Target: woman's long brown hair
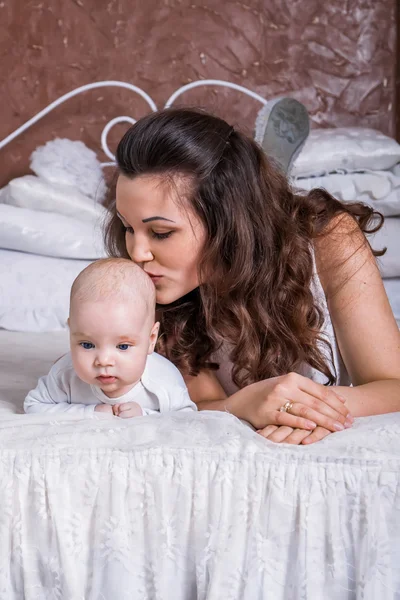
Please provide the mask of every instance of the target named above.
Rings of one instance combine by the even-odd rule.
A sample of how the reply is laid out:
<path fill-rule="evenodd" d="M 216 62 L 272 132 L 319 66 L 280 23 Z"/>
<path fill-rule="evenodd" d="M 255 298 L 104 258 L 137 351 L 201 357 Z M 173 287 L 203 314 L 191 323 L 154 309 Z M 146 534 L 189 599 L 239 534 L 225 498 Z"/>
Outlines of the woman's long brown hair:
<path fill-rule="evenodd" d="M 219 368 L 212 355 L 226 342 L 233 365 L 232 377 L 235 384 L 242 387 L 260 380 L 288 373 L 305 362 L 325 375 L 329 384 L 335 383 L 337 377 L 331 372 L 324 346 L 330 347 L 320 334 L 324 316 L 310 289 L 313 272 L 312 243 L 337 215 L 349 214 L 364 233 L 375 232 L 381 225 L 383 217 L 362 203 L 343 204 L 321 188 L 307 194 L 295 193 L 284 176 L 254 141 L 234 129 L 223 120 L 199 110 L 187 109 L 166 109 L 145 117 L 130 128 L 119 143 L 116 156 L 119 172 L 130 179 L 144 174 L 164 176 L 170 180 L 176 176 L 187 181 L 191 205 L 206 229 L 206 243 L 198 266 L 200 286 L 186 296 L 169 305 L 160 306 L 161 334 L 157 349 L 184 372 L 195 375 L 202 369 Z M 110 255 L 127 257 L 124 228 L 116 215 L 114 200 L 110 207 L 110 217 L 104 234 Z"/>

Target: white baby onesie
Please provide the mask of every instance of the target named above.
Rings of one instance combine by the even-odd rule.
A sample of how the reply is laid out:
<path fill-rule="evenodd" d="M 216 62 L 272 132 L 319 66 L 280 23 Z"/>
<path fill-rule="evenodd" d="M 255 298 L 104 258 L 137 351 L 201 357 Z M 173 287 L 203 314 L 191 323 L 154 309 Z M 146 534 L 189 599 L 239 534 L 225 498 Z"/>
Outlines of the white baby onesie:
<path fill-rule="evenodd" d="M 177 368 L 169 361 L 160 355 L 155 353 L 150 354 L 147 358 L 145 369 L 139 383 L 121 397 L 115 398 L 109 398 L 98 388 L 84 382 L 77 376 L 72 364 L 71 354 L 67 353 L 54 364 L 47 375 L 40 378 L 35 389 L 31 390 L 25 399 L 24 406 L 25 413 L 49 413 L 54 414 L 67 413 L 89 418 L 94 415 L 95 406 L 102 403 L 112 404 L 134 401 L 140 405 L 144 415 L 182 410 L 197 410 L 196 406 L 191 400 L 182 376 Z"/>

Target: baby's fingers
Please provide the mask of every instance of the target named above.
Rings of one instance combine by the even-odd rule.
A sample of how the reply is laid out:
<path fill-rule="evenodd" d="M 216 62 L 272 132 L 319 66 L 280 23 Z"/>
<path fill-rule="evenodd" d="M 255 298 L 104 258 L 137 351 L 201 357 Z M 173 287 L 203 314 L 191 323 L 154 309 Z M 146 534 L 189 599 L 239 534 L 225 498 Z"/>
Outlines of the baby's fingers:
<path fill-rule="evenodd" d="M 132 409 L 132 403 L 124 403 L 119 405 L 119 411 L 120 413 L 128 411 Z"/>
<path fill-rule="evenodd" d="M 120 412 L 119 417 L 125 419 L 130 418 L 137 415 L 132 414 L 130 411 L 125 410 L 125 411 Z"/>

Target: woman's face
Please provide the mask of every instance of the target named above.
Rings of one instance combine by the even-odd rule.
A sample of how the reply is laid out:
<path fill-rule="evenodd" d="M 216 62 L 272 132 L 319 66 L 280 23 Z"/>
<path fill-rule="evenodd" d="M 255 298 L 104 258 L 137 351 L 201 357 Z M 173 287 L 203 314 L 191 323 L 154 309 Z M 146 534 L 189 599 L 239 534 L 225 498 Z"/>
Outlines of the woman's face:
<path fill-rule="evenodd" d="M 206 236 L 204 227 L 186 200 L 177 199 L 177 191 L 184 186 L 169 186 L 161 176 L 139 176 L 133 179 L 120 175 L 117 183 L 116 194 L 116 206 L 118 215 L 126 229 L 126 248 L 131 259 L 148 273 L 152 279 L 156 289 L 156 299 L 158 304 L 168 304 L 187 294 L 198 286 L 198 264 Z"/>

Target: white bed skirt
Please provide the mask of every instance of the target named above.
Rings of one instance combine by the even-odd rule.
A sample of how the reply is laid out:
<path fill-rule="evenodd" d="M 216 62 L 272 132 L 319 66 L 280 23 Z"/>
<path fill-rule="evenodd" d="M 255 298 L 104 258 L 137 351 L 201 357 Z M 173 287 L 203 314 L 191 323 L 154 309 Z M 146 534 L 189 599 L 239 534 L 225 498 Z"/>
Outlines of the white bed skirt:
<path fill-rule="evenodd" d="M 76 421 L 66 417 L 49 422 L 42 417 L 4 414 L 0 426 L 0 600 L 354 600 L 398 600 L 400 596 L 400 413 L 357 420 L 354 427 L 309 447 L 278 446 L 262 439 L 240 421 L 225 413 L 205 412 L 197 414 L 173 414 L 162 417 L 145 417 L 128 421 L 106 418 Z"/>

